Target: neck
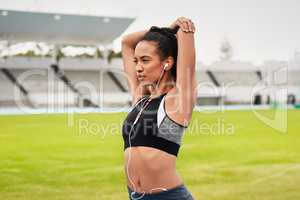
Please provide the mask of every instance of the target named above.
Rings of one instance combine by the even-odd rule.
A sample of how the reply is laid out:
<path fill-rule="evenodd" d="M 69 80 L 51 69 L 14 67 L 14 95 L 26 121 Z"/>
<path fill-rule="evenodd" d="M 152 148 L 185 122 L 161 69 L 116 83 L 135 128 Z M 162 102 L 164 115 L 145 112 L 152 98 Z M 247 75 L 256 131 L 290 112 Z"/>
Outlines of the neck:
<path fill-rule="evenodd" d="M 149 90 L 151 97 L 156 97 L 162 94 L 164 94 L 168 92 L 168 91 L 174 87 L 174 79 L 169 76 L 168 77 L 167 73 L 165 77 L 164 75 L 160 82 L 158 86 L 154 84 L 154 85 L 149 86 Z"/>

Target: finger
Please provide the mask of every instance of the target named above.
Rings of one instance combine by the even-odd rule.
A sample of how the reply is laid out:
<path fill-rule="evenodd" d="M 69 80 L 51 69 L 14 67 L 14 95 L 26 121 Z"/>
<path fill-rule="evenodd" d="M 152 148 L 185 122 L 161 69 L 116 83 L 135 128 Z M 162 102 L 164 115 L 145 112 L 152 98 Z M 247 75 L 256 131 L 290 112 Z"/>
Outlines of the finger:
<path fill-rule="evenodd" d="M 185 31 L 183 32 L 188 32 L 189 31 L 189 27 L 187 22 L 185 21 L 181 21 L 181 25 L 183 30 Z"/>
<path fill-rule="evenodd" d="M 187 18 L 186 17 L 187 24 L 188 22 L 189 30 L 190 32 L 194 32 L 195 26 L 194 28 L 194 23 L 191 21 L 193 20 L 191 20 Z"/>
<path fill-rule="evenodd" d="M 178 19 L 179 23 L 180 22 L 182 29 L 184 29 L 185 32 L 194 32 L 195 30 L 193 23 L 189 18 L 181 17 L 179 18 Z"/>
<path fill-rule="evenodd" d="M 186 33 L 187 32 L 193 32 L 193 28 L 192 21 L 190 19 L 182 17 L 181 19 L 180 17 L 180 21 L 185 24 Z"/>
<path fill-rule="evenodd" d="M 180 19 L 178 19 L 177 18 L 176 23 L 180 28 L 182 21 L 181 23 Z"/>
<path fill-rule="evenodd" d="M 194 30 L 192 30 L 192 26 L 193 26 L 191 21 L 192 20 L 188 19 L 186 21 L 188 25 L 188 29 L 190 33 L 191 32 Z"/>
<path fill-rule="evenodd" d="M 183 22 L 182 18 L 178 18 L 179 27 L 184 31 L 186 31 L 185 28 L 184 22 Z"/>
<path fill-rule="evenodd" d="M 189 24 L 186 20 L 184 23 L 186 31 L 186 32 L 190 32 Z"/>

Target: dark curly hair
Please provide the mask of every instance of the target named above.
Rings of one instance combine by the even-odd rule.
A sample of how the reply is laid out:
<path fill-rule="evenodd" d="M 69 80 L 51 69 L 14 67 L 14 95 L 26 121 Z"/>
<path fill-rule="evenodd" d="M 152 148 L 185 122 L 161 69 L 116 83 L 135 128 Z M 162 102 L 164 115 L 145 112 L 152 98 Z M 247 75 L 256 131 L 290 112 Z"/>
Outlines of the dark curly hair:
<path fill-rule="evenodd" d="M 140 41 L 152 41 L 157 43 L 158 48 L 158 52 L 160 56 L 161 60 L 163 60 L 170 56 L 174 58 L 174 64 L 171 69 L 171 74 L 173 77 L 175 81 L 176 79 L 177 68 L 176 64 L 177 60 L 177 55 L 178 47 L 176 33 L 179 29 L 173 29 L 166 27 L 162 27 L 152 26 L 148 32 L 146 32 L 146 33 Z"/>

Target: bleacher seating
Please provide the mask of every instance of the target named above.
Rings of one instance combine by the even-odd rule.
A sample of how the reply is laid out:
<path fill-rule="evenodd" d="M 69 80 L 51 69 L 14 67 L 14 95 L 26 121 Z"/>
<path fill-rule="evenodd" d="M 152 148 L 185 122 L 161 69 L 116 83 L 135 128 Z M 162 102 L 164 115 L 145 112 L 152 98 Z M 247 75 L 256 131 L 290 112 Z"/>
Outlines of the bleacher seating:
<path fill-rule="evenodd" d="M 213 73 L 220 84 L 226 85 L 229 84 L 235 86 L 252 86 L 256 84 L 260 81 L 255 71 L 233 71 L 227 70 L 229 71 L 213 71 Z"/>
<path fill-rule="evenodd" d="M 113 59 L 110 63 L 95 59 L 86 60 L 81 58 L 69 58 L 59 62 L 59 68 L 69 81 L 71 86 L 77 89 L 75 91 L 62 81 L 50 66 L 51 62 L 51 58 L 28 58 L 16 57 L 0 62 L 0 68 L 6 68 L 28 92 L 30 98 L 39 107 L 44 107 L 49 105 L 62 106 L 80 106 L 83 98 L 86 98 L 101 107 L 122 106 L 129 105 L 131 98 L 128 92 L 128 84 L 125 73 L 123 72 L 122 59 Z M 196 74 L 199 105 L 220 103 L 230 104 L 235 103 L 249 103 L 253 100 L 254 90 L 254 86 L 261 84 L 260 77 L 266 75 L 266 71 L 247 70 L 229 69 L 211 69 L 207 66 L 197 68 Z M 5 75 L 4 73 L 0 73 L 0 106 L 16 106 L 16 101 L 14 92 L 19 90 Z M 300 70 L 294 70 L 288 72 L 287 86 L 292 94 L 299 100 L 299 96 Z M 21 95 L 17 101 L 23 101 L 27 99 Z"/>

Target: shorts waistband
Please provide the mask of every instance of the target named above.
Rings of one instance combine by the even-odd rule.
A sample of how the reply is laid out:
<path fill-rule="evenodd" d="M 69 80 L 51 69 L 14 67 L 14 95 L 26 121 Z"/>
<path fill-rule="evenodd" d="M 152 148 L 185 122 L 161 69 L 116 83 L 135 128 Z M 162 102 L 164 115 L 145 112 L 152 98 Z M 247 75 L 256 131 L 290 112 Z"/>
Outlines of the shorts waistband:
<path fill-rule="evenodd" d="M 172 188 L 168 189 L 165 191 L 150 193 L 139 193 L 134 191 L 127 185 L 127 188 L 130 195 L 133 191 L 134 193 L 135 195 L 140 196 L 144 195 L 145 196 L 154 196 L 164 194 L 175 192 L 179 190 L 186 189 L 185 184 L 183 183 L 179 185 Z"/>

